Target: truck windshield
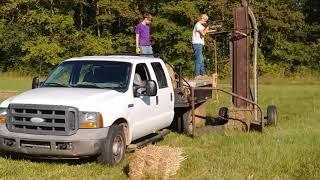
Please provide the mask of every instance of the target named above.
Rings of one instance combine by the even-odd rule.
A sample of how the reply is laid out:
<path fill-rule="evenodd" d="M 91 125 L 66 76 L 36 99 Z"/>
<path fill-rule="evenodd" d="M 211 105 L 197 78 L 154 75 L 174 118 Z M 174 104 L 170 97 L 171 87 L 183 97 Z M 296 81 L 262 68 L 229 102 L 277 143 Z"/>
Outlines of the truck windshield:
<path fill-rule="evenodd" d="M 47 79 L 43 84 L 43 86 L 48 87 L 65 87 L 90 88 L 109 88 L 119 90 L 123 90 L 127 89 L 130 77 L 131 68 L 131 64 L 124 62 L 102 61 L 68 61 L 61 64 L 49 75 Z"/>

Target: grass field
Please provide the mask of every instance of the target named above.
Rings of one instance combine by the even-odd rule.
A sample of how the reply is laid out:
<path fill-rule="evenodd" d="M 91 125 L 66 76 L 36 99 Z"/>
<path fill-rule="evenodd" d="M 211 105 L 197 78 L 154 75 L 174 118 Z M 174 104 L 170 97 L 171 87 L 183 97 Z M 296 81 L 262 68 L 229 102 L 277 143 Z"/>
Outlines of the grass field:
<path fill-rule="evenodd" d="M 182 147 L 187 157 L 174 179 L 320 179 L 320 87 L 319 83 L 306 83 L 304 80 L 291 82 L 283 80 L 276 83 L 269 82 L 260 86 L 260 103 L 265 111 L 268 104 L 274 104 L 278 107 L 279 123 L 277 128 L 269 128 L 263 133 L 256 132 L 242 133 L 232 132 L 220 134 L 211 133 L 192 139 L 183 135 L 171 133 L 161 142 L 157 145 L 167 145 L 175 147 Z M 12 159 L 7 154 L 2 153 L 0 157 L 0 177 L 6 179 L 20 178 L 55 179 L 127 179 L 126 170 L 132 154 L 127 153 L 125 161 L 118 165 L 113 167 L 108 167 L 91 162 L 85 163 L 77 161 L 37 161 L 26 159 Z M 31 84 L 31 78 L 20 78 L 5 76 L 0 76 L 0 90 L 14 90 L 22 92 L 30 88 Z M 215 104 L 210 107 L 215 108 Z"/>

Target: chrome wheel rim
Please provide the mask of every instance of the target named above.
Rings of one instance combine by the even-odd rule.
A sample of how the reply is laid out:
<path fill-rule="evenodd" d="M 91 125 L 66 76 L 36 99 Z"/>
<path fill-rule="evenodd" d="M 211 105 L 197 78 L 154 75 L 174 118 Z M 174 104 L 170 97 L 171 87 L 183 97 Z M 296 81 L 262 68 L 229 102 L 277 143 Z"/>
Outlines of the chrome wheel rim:
<path fill-rule="evenodd" d="M 123 139 L 122 137 L 118 135 L 118 136 L 115 137 L 113 143 L 112 150 L 113 158 L 115 162 L 119 162 L 122 158 L 123 151 L 123 147 L 124 143 L 123 144 Z"/>

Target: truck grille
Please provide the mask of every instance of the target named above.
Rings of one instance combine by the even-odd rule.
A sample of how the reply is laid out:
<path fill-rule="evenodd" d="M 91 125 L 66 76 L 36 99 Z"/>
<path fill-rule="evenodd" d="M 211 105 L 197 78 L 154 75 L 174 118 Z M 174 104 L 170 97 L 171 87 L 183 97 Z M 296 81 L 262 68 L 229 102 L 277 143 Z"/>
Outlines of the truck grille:
<path fill-rule="evenodd" d="M 79 115 L 78 113 L 78 109 L 74 107 L 64 106 L 43 105 L 23 104 L 9 104 L 9 118 L 7 123 L 7 127 L 9 131 L 14 132 L 31 134 L 54 135 L 72 135 L 77 131 L 78 127 L 78 119 Z"/>

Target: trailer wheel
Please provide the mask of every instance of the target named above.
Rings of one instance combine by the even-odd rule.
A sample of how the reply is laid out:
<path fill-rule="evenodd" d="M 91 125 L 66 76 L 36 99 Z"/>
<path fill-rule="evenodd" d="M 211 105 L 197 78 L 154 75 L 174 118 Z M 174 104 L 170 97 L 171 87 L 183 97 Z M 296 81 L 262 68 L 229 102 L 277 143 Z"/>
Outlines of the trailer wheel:
<path fill-rule="evenodd" d="M 120 162 L 124 159 L 125 155 L 126 144 L 124 132 L 122 127 L 118 125 L 112 125 L 109 130 L 107 138 L 104 141 L 101 148 L 101 153 L 97 158 L 97 162 L 103 164 L 112 165 L 116 164 Z"/>
<path fill-rule="evenodd" d="M 271 105 L 267 107 L 267 125 L 274 126 L 278 125 L 277 124 L 277 111 L 276 106 L 272 105 Z"/>
<path fill-rule="evenodd" d="M 224 124 L 228 122 L 228 117 L 229 119 L 228 112 L 228 108 L 226 107 L 221 107 L 219 110 L 219 114 L 218 112 L 219 118 L 219 122 L 223 123 Z"/>

